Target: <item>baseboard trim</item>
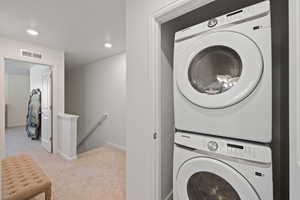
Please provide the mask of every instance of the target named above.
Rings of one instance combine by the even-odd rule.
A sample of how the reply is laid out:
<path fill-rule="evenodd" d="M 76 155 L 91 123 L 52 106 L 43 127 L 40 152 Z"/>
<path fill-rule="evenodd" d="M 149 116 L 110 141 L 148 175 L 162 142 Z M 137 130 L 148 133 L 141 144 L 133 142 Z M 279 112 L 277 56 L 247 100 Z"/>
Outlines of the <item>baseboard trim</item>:
<path fill-rule="evenodd" d="M 122 151 L 126 152 L 126 147 L 121 145 L 116 144 L 108 142 L 105 143 L 105 144 L 116 148 Z"/>
<path fill-rule="evenodd" d="M 12 124 L 14 125 L 9 124 L 8 126 L 7 124 L 5 128 L 9 129 L 10 128 L 17 128 L 24 127 L 25 129 L 26 125 L 27 124 Z"/>
<path fill-rule="evenodd" d="M 171 190 L 169 194 L 168 194 L 164 200 L 173 200 L 173 190 Z"/>
<path fill-rule="evenodd" d="M 64 159 L 69 160 L 76 160 L 77 159 L 77 155 L 71 157 L 65 154 L 60 151 L 58 152 Z"/>

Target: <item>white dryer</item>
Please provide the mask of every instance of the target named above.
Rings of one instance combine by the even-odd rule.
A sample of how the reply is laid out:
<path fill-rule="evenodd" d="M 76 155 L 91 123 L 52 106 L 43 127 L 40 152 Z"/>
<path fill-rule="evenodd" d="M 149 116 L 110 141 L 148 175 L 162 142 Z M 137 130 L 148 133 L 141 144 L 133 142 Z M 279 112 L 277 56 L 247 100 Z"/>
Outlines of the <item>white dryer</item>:
<path fill-rule="evenodd" d="M 175 35 L 174 58 L 174 96 L 175 126 L 177 130 L 208 134 L 226 137 L 266 143 L 270 142 L 272 137 L 272 72 L 270 6 L 269 1 L 265 1 L 213 19 L 178 32 Z"/>
<path fill-rule="evenodd" d="M 266 146 L 234 141 L 229 140 L 179 132 L 175 134 L 173 191 L 173 199 L 176 200 L 254 200 L 273 200 L 272 162 L 271 152 L 270 148 Z"/>

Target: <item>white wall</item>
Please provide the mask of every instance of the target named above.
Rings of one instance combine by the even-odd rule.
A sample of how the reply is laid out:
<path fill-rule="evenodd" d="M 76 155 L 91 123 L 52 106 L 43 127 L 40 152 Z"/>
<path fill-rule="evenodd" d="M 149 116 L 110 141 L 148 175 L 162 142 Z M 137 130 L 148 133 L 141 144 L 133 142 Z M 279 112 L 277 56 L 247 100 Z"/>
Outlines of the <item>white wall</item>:
<path fill-rule="evenodd" d="M 43 65 L 34 65 L 30 70 L 30 90 L 37 89 L 37 88 L 41 90 L 42 92 L 42 77 L 44 73 L 50 70 L 51 69 L 47 66 Z"/>
<path fill-rule="evenodd" d="M 40 45 L 12 40 L 0 37 L 0 85 L 3 89 L 4 85 L 4 66 L 5 68 L 4 60 L 5 58 L 34 63 L 44 64 L 46 65 L 53 66 L 52 71 L 53 69 L 53 150 L 55 154 L 57 151 L 58 139 L 57 135 L 58 131 L 57 114 L 60 113 L 64 113 L 64 107 L 65 103 L 64 99 L 65 93 L 64 83 L 65 85 L 64 76 L 64 50 L 59 50 L 51 49 Z M 4 112 L 5 97 L 4 90 L 0 90 L 0 140 L 0 145 L 1 159 L 4 155 Z M 32 51 L 41 53 L 43 55 L 42 59 L 30 58 L 21 56 L 20 51 L 22 49 L 30 50 Z"/>
<path fill-rule="evenodd" d="M 112 144 L 125 149 L 126 144 L 125 125 L 126 82 L 126 54 L 121 54 L 101 60 L 100 60 L 88 65 L 76 68 L 71 68 L 66 74 L 66 105 L 68 105 L 66 108 L 68 113 L 79 115 L 78 124 L 78 141 L 80 141 L 101 117 L 106 112 L 109 116 L 83 144 L 79 151 L 83 151 L 100 146 L 106 143 Z"/>
<path fill-rule="evenodd" d="M 155 114 L 154 110 L 155 106 L 154 101 L 155 97 L 153 92 L 154 90 L 154 84 L 152 70 L 153 66 L 149 64 L 151 46 L 155 45 L 150 39 L 150 30 L 154 30 L 150 23 L 153 15 L 167 8 L 174 8 L 172 3 L 178 3 L 182 5 L 190 0 L 184 0 L 180 1 L 174 0 L 155 0 L 151 1 L 145 0 L 127 0 L 127 71 L 127 120 L 126 124 L 127 148 L 127 199 L 134 200 L 151 200 L 156 199 L 155 193 L 160 189 L 155 187 L 156 180 L 154 179 L 155 174 L 153 166 L 154 160 L 153 155 L 155 151 L 153 139 L 153 134 L 155 130 Z M 200 3 L 209 2 L 204 0 L 200 1 L 194 1 L 186 7 L 177 10 L 177 14 L 189 10 L 193 7 L 196 8 Z M 166 18 L 172 17 L 172 13 L 169 15 Z M 196 6 L 191 6 L 193 4 Z"/>
<path fill-rule="evenodd" d="M 155 199 L 153 192 L 154 190 L 154 185 L 153 160 L 151 155 L 153 155 L 153 109 L 153 87 L 149 71 L 151 66 L 148 66 L 149 36 L 149 19 L 152 14 L 159 9 L 175 1 L 176 0 L 155 0 L 151 1 L 145 0 L 127 0 L 127 85 L 127 128 L 126 126 L 127 141 L 127 199 L 134 200 L 151 200 Z"/>
<path fill-rule="evenodd" d="M 7 111 L 7 121 L 6 123 L 7 127 L 11 127 L 22 126 L 26 125 L 27 106 L 28 104 L 29 97 L 30 91 L 29 74 L 10 74 L 6 73 L 5 76 L 5 99 Z"/>

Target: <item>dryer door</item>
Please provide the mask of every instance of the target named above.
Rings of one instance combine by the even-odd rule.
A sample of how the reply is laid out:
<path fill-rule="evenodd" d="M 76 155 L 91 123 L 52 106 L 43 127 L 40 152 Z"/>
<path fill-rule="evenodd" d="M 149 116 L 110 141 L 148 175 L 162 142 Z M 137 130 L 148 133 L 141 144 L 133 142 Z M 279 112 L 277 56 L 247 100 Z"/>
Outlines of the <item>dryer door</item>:
<path fill-rule="evenodd" d="M 260 200 L 260 199 L 255 191 L 248 181 L 238 172 L 233 168 L 226 164 L 220 161 L 211 158 L 203 157 L 199 157 L 190 160 L 183 164 L 179 170 L 176 180 L 177 193 L 180 200 L 203 200 L 207 199 L 212 200 L 245 200 L 249 199 L 254 200 Z"/>
<path fill-rule="evenodd" d="M 177 85 L 182 94 L 190 101 L 199 106 L 206 108 L 224 108 L 235 104 L 241 101 L 249 95 L 255 88 L 259 82 L 263 72 L 263 59 L 260 50 L 252 40 L 245 36 L 235 32 L 221 31 L 208 34 L 207 36 L 199 39 L 191 45 L 184 49 L 180 49 L 176 54 L 175 64 Z"/>

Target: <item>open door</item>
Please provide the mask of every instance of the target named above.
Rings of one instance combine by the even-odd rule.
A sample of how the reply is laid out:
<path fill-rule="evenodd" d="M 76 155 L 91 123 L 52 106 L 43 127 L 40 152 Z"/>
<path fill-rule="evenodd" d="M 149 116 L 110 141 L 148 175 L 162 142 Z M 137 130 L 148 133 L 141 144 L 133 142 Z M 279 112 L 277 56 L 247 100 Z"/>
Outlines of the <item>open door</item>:
<path fill-rule="evenodd" d="M 51 96 L 52 91 L 51 84 L 52 86 L 51 74 L 51 70 L 48 70 L 43 73 L 42 78 L 42 85 L 41 106 L 41 112 L 42 110 L 41 117 L 41 141 L 42 145 L 48 152 L 52 152 L 52 94 Z"/>

